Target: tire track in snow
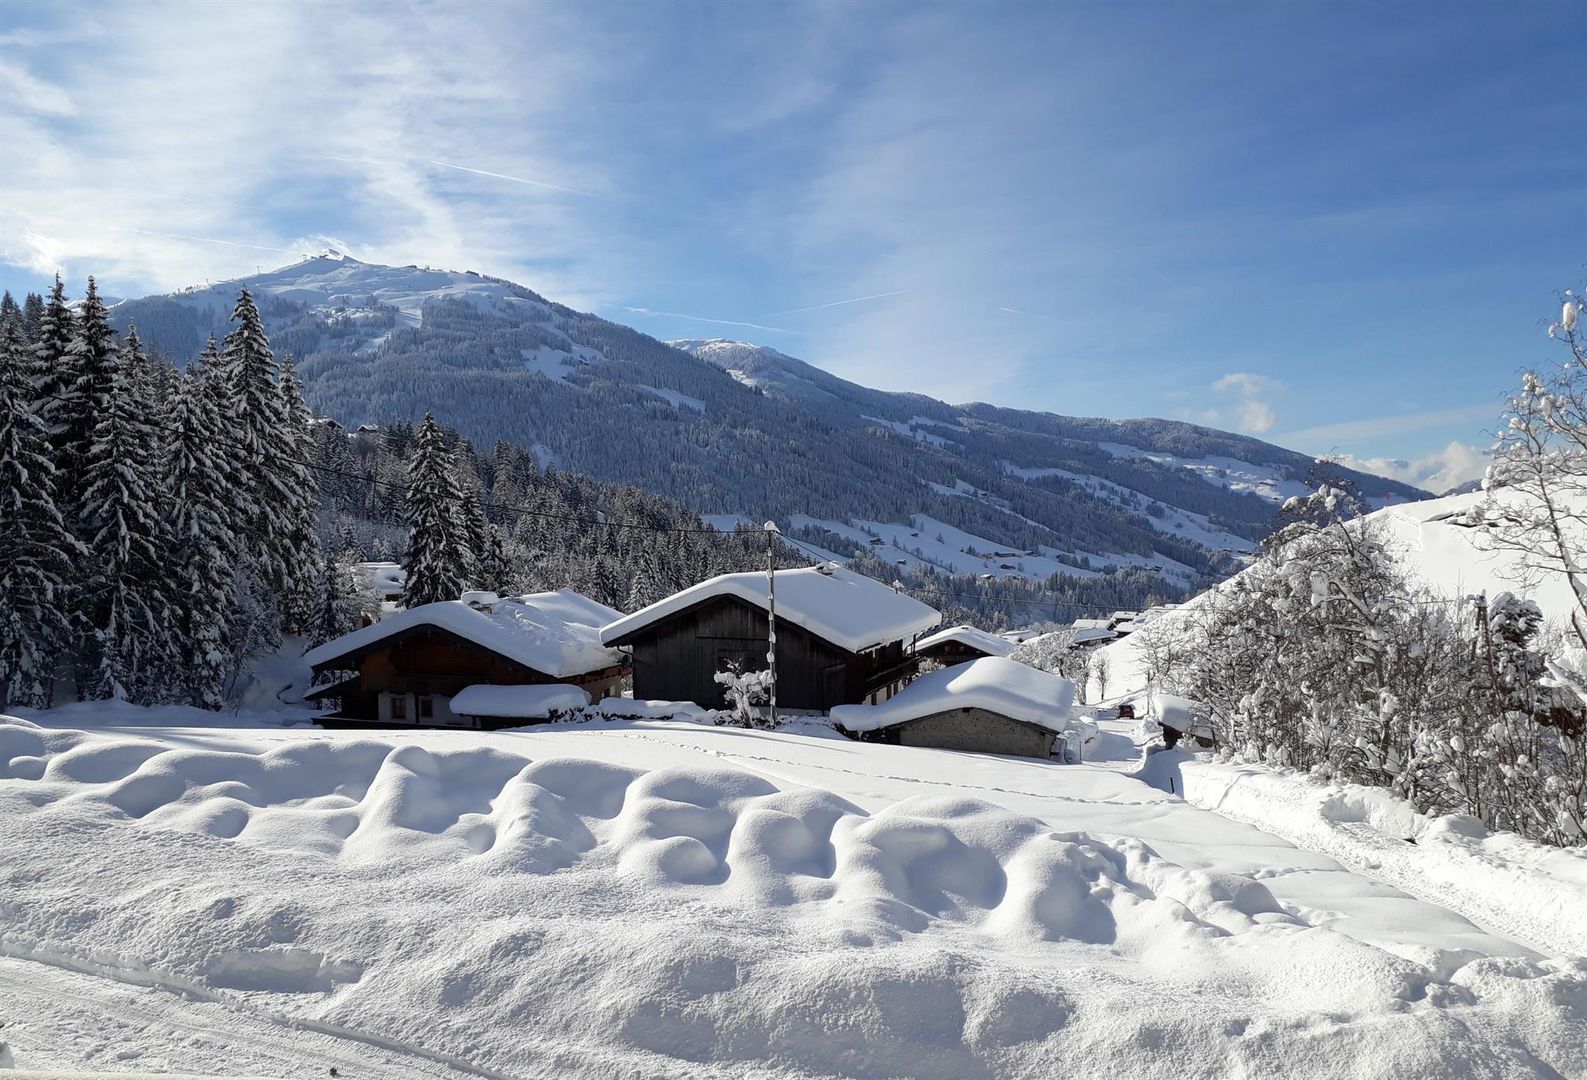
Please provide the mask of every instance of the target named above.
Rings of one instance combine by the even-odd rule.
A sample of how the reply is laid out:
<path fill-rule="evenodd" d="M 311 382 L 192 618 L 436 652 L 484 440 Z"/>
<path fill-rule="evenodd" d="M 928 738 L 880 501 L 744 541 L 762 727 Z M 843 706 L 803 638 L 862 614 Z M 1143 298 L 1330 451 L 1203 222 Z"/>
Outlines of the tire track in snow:
<path fill-rule="evenodd" d="M 517 1076 L 495 1070 L 443 1052 L 435 1051 L 398 1039 L 306 1017 L 294 1016 L 266 1009 L 235 995 L 218 992 L 198 982 L 155 970 L 137 962 L 93 959 L 54 950 L 0 933 L 0 958 L 20 964 L 37 965 L 73 976 L 160 991 L 222 1009 L 231 1014 L 290 1032 L 309 1033 L 337 1041 L 356 1043 L 431 1066 L 441 1066 L 445 1072 L 427 1068 L 402 1075 L 446 1077 L 460 1074 L 495 1080 L 522 1080 Z M 114 1012 L 113 1005 L 102 996 L 76 991 L 69 985 L 51 987 L 51 1001 L 56 1000 L 56 992 L 98 1009 Z M 268 1036 L 260 1040 L 257 1033 L 194 1023 L 193 1027 L 223 1039 L 240 1037 L 246 1042 L 270 1043 Z M 35 999 L 40 992 L 39 980 L 25 975 L 15 980 L 18 990 Z M 337 1062 L 343 1069 L 365 1072 L 369 1065 L 367 1057 L 349 1056 Z M 302 1049 L 285 1057 L 296 1067 L 302 1067 Z M 13 981 L 0 962 L 0 988 Z M 290 1045 L 296 1036 L 288 1034 L 286 1038 Z M 181 1019 L 191 1010 L 180 1010 Z M 14 1000 L 26 1000 L 20 992 Z M 381 1076 L 398 1075 L 382 1071 Z M 150 1012 L 165 1012 L 158 1007 Z"/>

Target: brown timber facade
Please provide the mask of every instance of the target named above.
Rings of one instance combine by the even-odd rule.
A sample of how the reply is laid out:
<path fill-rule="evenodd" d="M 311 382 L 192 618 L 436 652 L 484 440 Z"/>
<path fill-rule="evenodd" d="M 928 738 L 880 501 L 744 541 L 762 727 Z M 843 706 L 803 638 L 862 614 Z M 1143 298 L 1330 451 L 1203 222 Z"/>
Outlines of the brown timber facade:
<path fill-rule="evenodd" d="M 463 689 L 474 684 L 519 685 L 560 683 L 580 686 L 596 701 L 619 692 L 626 669 L 615 667 L 557 678 L 507 658 L 444 629 L 423 624 L 316 666 L 315 671 L 356 669 L 357 675 L 321 690 L 310 697 L 338 698 L 341 706 L 326 719 L 395 726 L 475 726 L 452 713 L 449 700 Z"/>
<path fill-rule="evenodd" d="M 633 666 L 634 698 L 692 702 L 708 708 L 724 707 L 723 689 L 713 678 L 733 660 L 757 670 L 766 668 L 768 618 L 765 609 L 735 597 L 719 595 L 607 643 L 631 650 Z M 886 642 L 856 654 L 822 639 L 802 627 L 779 617 L 777 623 L 777 695 L 779 709 L 824 712 L 837 705 L 883 701 L 899 688 L 916 666 L 905 654 L 903 641 Z"/>

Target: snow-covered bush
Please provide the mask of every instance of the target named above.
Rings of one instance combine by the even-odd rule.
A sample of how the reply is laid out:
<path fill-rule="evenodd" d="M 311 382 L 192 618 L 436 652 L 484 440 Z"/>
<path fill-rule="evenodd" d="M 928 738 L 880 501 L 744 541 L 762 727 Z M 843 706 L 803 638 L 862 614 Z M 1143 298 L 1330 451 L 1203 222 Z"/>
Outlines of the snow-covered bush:
<path fill-rule="evenodd" d="M 1545 662 L 1538 641 L 1542 619 L 1536 605 L 1509 594 L 1450 599 L 1433 595 L 1413 584 L 1381 532 L 1368 518 L 1348 519 L 1348 496 L 1327 487 L 1287 508 L 1292 521 L 1268 541 L 1262 561 L 1197 604 L 1193 616 L 1170 626 L 1143 629 L 1141 647 L 1154 685 L 1207 704 L 1223 742 L 1220 752 L 1234 758 L 1309 770 L 1319 777 L 1388 788 L 1426 812 L 1466 812 L 1490 825 L 1559 844 L 1581 844 L 1587 751 L 1580 736 L 1581 708 L 1550 685 L 1570 685 L 1577 677 Z"/>
<path fill-rule="evenodd" d="M 734 721 L 747 728 L 753 726 L 758 720 L 753 706 L 767 700 L 771 681 L 770 671 L 752 670 L 743 661 L 727 661 L 723 670 L 715 674 L 714 681 L 723 687 L 724 697 L 731 708 Z"/>

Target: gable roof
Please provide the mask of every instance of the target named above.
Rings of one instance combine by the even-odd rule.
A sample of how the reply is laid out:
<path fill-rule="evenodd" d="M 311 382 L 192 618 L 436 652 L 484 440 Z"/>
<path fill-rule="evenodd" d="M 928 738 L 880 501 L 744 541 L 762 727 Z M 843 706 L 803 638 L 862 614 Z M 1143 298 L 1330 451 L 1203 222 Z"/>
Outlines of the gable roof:
<path fill-rule="evenodd" d="M 1005 638 L 969 625 L 961 625 L 940 630 L 917 642 L 913 650 L 918 653 L 947 642 L 957 642 L 992 656 L 1007 656 L 1016 648 L 1015 643 Z"/>
<path fill-rule="evenodd" d="M 625 660 L 622 654 L 601 644 L 599 627 L 622 614 L 568 588 L 559 591 L 511 597 L 495 603 L 487 613 L 455 600 L 433 603 L 390 614 L 376 623 L 327 642 L 305 654 L 304 661 L 316 668 L 369 648 L 385 640 L 424 627 L 440 628 L 501 656 L 552 677 L 568 677 L 622 664 Z"/>
<path fill-rule="evenodd" d="M 853 652 L 907 638 L 940 624 L 941 614 L 934 609 L 872 579 L 841 567 L 830 565 L 776 571 L 776 604 L 778 617 L 838 647 Z M 721 575 L 681 591 L 628 616 L 620 618 L 601 629 L 601 640 L 611 646 L 654 624 L 712 599 L 733 597 L 765 610 L 768 606 L 766 574 L 760 571 Z"/>
<path fill-rule="evenodd" d="M 946 667 L 917 678 L 880 705 L 844 705 L 831 709 L 831 720 L 852 731 L 872 731 L 954 709 L 979 708 L 1056 732 L 1066 731 L 1072 723 L 1073 682 L 1003 657 L 984 657 L 962 664 Z"/>

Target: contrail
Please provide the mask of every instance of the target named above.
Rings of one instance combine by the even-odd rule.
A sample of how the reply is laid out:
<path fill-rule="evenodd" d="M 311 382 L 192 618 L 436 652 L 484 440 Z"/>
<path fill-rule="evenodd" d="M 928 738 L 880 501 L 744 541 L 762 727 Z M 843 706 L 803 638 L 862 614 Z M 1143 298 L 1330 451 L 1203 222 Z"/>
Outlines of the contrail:
<path fill-rule="evenodd" d="M 774 317 L 782 315 L 806 312 L 905 294 L 910 290 L 905 289 L 837 301 L 771 313 Z"/>
<path fill-rule="evenodd" d="M 750 322 L 727 320 L 703 317 L 674 312 L 662 311 L 640 307 L 631 307 L 620 305 L 621 310 L 636 314 L 677 318 L 705 323 L 752 328 L 771 332 L 797 335 L 798 332 L 787 329 Z"/>
<path fill-rule="evenodd" d="M 489 171 L 433 159 L 428 159 L 430 164 L 437 166 L 556 191 L 596 198 L 604 197 L 594 192 L 562 186 L 542 181 Z"/>
<path fill-rule="evenodd" d="M 173 234 L 100 223 L 99 227 L 111 230 L 156 237 L 186 241 L 212 243 L 251 249 L 296 254 L 307 254 L 299 249 L 291 249 L 233 241 L 227 239 L 178 234 Z"/>

